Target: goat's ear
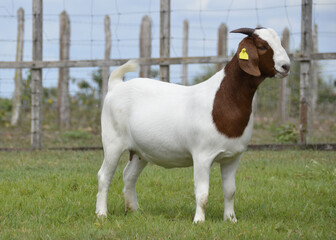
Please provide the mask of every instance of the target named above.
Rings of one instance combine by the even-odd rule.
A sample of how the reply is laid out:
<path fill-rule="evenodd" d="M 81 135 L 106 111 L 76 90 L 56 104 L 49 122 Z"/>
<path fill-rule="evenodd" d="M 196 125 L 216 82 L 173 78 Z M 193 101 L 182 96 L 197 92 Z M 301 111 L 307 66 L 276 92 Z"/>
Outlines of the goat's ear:
<path fill-rule="evenodd" d="M 259 58 L 256 46 L 255 45 L 252 37 L 245 37 L 240 43 L 238 48 L 237 55 L 239 63 L 240 68 L 247 73 L 253 76 L 257 77 L 261 76 L 261 73 L 258 64 L 259 66 Z"/>

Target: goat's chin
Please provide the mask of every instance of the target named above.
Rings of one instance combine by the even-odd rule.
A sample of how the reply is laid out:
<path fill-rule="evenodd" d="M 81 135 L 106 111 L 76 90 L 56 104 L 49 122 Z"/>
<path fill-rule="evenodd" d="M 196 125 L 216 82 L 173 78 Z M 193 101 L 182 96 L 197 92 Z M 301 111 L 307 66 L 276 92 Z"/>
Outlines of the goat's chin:
<path fill-rule="evenodd" d="M 278 72 L 277 70 L 277 73 L 275 75 L 276 78 L 284 78 L 288 76 L 288 72 Z"/>
<path fill-rule="evenodd" d="M 274 72 L 273 78 L 283 78 L 287 77 L 289 72 L 282 71 L 278 71 L 275 67 L 274 70 L 273 68 Z"/>

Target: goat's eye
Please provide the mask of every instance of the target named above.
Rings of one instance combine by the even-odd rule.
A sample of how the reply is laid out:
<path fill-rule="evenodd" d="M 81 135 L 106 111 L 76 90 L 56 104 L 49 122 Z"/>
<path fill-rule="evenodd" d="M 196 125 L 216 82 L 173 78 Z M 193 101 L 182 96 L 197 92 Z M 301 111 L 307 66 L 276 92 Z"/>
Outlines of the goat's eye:
<path fill-rule="evenodd" d="M 265 51 L 267 50 L 267 47 L 263 46 L 261 46 L 257 48 L 260 50 Z"/>

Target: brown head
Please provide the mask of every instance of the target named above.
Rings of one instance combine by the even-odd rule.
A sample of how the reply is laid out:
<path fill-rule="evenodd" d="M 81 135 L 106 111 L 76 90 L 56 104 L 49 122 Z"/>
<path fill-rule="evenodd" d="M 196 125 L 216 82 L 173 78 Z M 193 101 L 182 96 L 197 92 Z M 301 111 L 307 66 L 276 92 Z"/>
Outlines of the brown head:
<path fill-rule="evenodd" d="M 230 32 L 233 33 L 240 33 L 248 35 L 248 37 L 244 38 L 239 44 L 236 56 L 238 59 L 239 65 L 242 70 L 250 75 L 257 77 L 283 77 L 287 76 L 289 71 L 290 65 L 290 61 L 285 49 L 281 46 L 281 42 L 279 37 L 276 32 L 272 29 L 268 28 L 259 28 L 255 29 L 247 28 L 241 28 Z"/>

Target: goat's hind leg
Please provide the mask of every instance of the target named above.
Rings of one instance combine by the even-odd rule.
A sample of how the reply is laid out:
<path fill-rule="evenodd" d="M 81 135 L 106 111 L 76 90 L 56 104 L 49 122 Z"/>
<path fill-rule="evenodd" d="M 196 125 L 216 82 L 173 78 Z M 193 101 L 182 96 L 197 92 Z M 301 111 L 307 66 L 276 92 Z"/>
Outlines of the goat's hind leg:
<path fill-rule="evenodd" d="M 124 169 L 123 173 L 124 185 L 123 191 L 125 200 L 125 211 L 134 211 L 138 209 L 138 204 L 136 190 L 136 183 L 138 178 L 140 174 L 147 164 L 147 162 L 141 159 L 136 155 L 132 152 L 130 152 L 130 161 L 129 161 Z"/>
<path fill-rule="evenodd" d="M 98 173 L 98 190 L 96 206 L 96 213 L 98 217 L 106 217 L 107 215 L 107 195 L 108 191 L 111 181 L 116 169 L 121 155 L 123 151 L 121 147 L 117 144 L 115 142 L 112 144 L 107 145 L 109 146 L 104 146 L 104 160 L 102 165 Z"/>

